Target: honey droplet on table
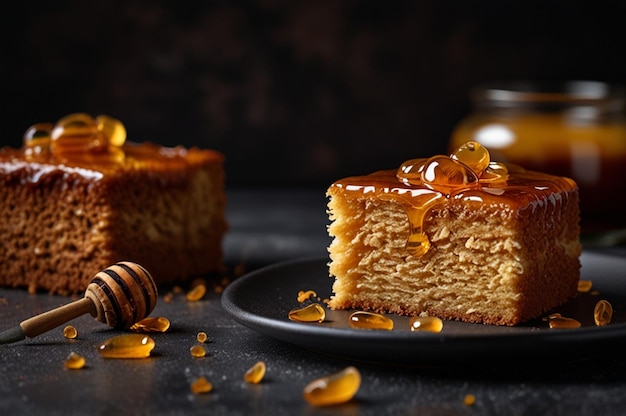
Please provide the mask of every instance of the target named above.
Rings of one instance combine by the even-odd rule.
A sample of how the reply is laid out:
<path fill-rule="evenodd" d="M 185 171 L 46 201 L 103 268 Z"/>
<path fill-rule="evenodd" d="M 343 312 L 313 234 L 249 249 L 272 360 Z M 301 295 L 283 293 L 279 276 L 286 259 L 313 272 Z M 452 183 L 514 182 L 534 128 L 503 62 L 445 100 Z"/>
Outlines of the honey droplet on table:
<path fill-rule="evenodd" d="M 195 358 L 201 358 L 206 356 L 206 350 L 204 346 L 200 345 L 195 345 L 190 348 L 190 354 Z"/>
<path fill-rule="evenodd" d="M 464 405 L 468 406 L 472 406 L 476 403 L 476 399 L 475 395 L 471 394 L 467 394 L 466 396 L 465 394 L 463 401 Z"/>
<path fill-rule="evenodd" d="M 202 376 L 193 381 L 190 386 L 192 393 L 197 394 L 209 393 L 213 390 L 213 386 L 211 382 L 209 382 L 206 378 Z"/>
<path fill-rule="evenodd" d="M 266 372 L 266 365 L 263 361 L 259 361 L 250 368 L 245 372 L 243 377 L 245 381 L 249 383 L 256 384 L 260 383 L 264 376 Z"/>
<path fill-rule="evenodd" d="M 597 326 L 603 326 L 609 324 L 611 321 L 613 313 L 613 309 L 611 304 L 605 300 L 601 300 L 596 303 L 594 310 L 594 321 Z"/>
<path fill-rule="evenodd" d="M 578 293 L 587 293 L 591 291 L 592 285 L 592 281 L 590 280 L 579 280 L 577 288 Z"/>
<path fill-rule="evenodd" d="M 317 303 L 313 303 L 303 308 L 295 309 L 291 310 L 288 316 L 290 320 L 298 322 L 316 322 L 320 323 L 324 321 L 325 317 L 325 310 L 322 306 Z"/>
<path fill-rule="evenodd" d="M 438 333 L 442 331 L 443 327 L 443 322 L 440 318 L 434 317 L 415 317 L 411 318 L 409 322 L 410 330 L 414 332 L 433 332 Z"/>
<path fill-rule="evenodd" d="M 310 404 L 316 406 L 323 406 L 339 404 L 351 400 L 360 388 L 361 380 L 360 372 L 354 366 L 350 366 L 338 372 L 314 380 L 305 386 L 303 393 L 304 399 Z"/>
<path fill-rule="evenodd" d="M 352 328 L 361 329 L 390 330 L 392 330 L 394 326 L 393 320 L 381 314 L 370 312 L 362 311 L 358 311 L 351 314 L 349 318 L 349 324 Z"/>
<path fill-rule="evenodd" d="M 147 317 L 132 325 L 130 329 L 136 332 L 143 332 L 147 333 L 152 332 L 166 332 L 170 327 L 170 322 L 168 318 L 162 317 Z"/>
<path fill-rule="evenodd" d="M 64 367 L 68 369 L 80 369 L 84 367 L 86 362 L 84 357 L 74 352 L 71 352 L 67 358 L 64 363 Z"/>
<path fill-rule="evenodd" d="M 316 297 L 317 295 L 315 291 L 311 290 L 303 291 L 302 290 L 298 292 L 297 301 L 300 303 L 304 302 L 312 297 Z"/>
<path fill-rule="evenodd" d="M 77 337 L 78 333 L 78 332 L 75 327 L 72 326 L 72 325 L 68 325 L 64 327 L 63 332 L 64 337 L 68 339 L 74 339 Z"/>
<path fill-rule="evenodd" d="M 205 331 L 201 331 L 197 333 L 196 338 L 197 342 L 202 343 L 206 342 L 208 338 L 208 336 Z"/>
<path fill-rule="evenodd" d="M 196 284 L 191 290 L 187 292 L 186 297 L 187 301 L 191 302 L 198 301 L 203 298 L 206 292 L 206 285 L 202 284 Z"/>
<path fill-rule="evenodd" d="M 97 348 L 101 356 L 105 358 L 148 358 L 155 345 L 154 340 L 148 336 L 140 334 L 126 334 L 113 337 L 106 340 Z"/>

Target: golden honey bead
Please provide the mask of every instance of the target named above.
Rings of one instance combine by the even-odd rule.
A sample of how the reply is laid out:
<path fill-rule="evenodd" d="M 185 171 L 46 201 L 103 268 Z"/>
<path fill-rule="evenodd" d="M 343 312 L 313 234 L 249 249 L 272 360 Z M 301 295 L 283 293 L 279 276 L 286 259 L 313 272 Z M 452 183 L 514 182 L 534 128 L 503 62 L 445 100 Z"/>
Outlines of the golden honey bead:
<path fill-rule="evenodd" d="M 612 321 L 613 310 L 612 306 L 607 300 L 601 300 L 596 303 L 594 310 L 594 321 L 597 326 L 602 326 L 607 325 Z"/>
<path fill-rule="evenodd" d="M 490 164 L 490 155 L 487 149 L 479 143 L 475 141 L 468 141 L 468 142 L 459 147 L 451 156 L 451 158 L 459 161 L 470 167 L 479 177 Z"/>
<path fill-rule="evenodd" d="M 394 326 L 393 320 L 381 314 L 363 311 L 358 311 L 353 313 L 349 317 L 349 323 L 350 327 L 358 329 L 390 330 L 392 330 Z"/>
<path fill-rule="evenodd" d="M 409 324 L 410 330 L 414 332 L 433 332 L 438 333 L 442 331 L 443 327 L 443 322 L 440 318 L 436 317 L 431 317 L 428 316 L 424 317 L 414 317 L 410 319 Z"/>
<path fill-rule="evenodd" d="M 201 331 L 197 333 L 196 338 L 197 342 L 202 343 L 206 342 L 208 338 L 208 336 L 205 331 Z"/>
<path fill-rule="evenodd" d="M 195 345 L 190 348 L 190 354 L 195 358 L 201 358 L 206 356 L 206 350 L 204 346 L 200 345 Z"/>
<path fill-rule="evenodd" d="M 44 153 L 50 150 L 49 149 L 51 140 L 50 136 L 54 125 L 50 123 L 38 123 L 28 128 L 23 137 L 23 143 L 27 156 Z"/>
<path fill-rule="evenodd" d="M 592 281 L 590 280 L 579 280 L 578 284 L 577 289 L 579 293 L 587 293 L 591 291 L 592 285 Z"/>
<path fill-rule="evenodd" d="M 98 348 L 100 355 L 105 358 L 145 358 L 149 357 L 151 352 L 155 346 L 154 340 L 148 336 L 140 334 L 124 334 L 126 335 L 115 336 L 104 341 Z"/>
<path fill-rule="evenodd" d="M 303 398 L 310 404 L 316 406 L 324 406 L 344 403 L 352 399 L 359 390 L 361 382 L 361 376 L 359 370 L 352 366 L 350 366 L 336 373 L 316 379 L 307 384 L 303 391 Z"/>
<path fill-rule="evenodd" d="M 74 339 L 77 337 L 78 333 L 76 329 L 76 328 L 71 325 L 68 325 L 64 327 L 63 332 L 64 337 L 68 339 Z"/>
<path fill-rule="evenodd" d="M 55 125 L 51 133 L 51 148 L 54 153 L 79 152 L 83 152 L 89 149 L 98 147 L 102 145 L 101 141 L 95 120 L 90 115 L 83 113 L 74 113 L 60 119 Z"/>
<path fill-rule="evenodd" d="M 187 292 L 186 297 L 187 301 L 192 302 L 198 301 L 202 299 L 204 296 L 206 292 L 206 285 L 202 284 L 196 284 L 191 290 Z"/>
<path fill-rule="evenodd" d="M 564 329 L 577 328 L 581 327 L 581 323 L 575 319 L 571 318 L 564 317 L 559 314 L 552 314 L 548 318 L 549 327 L 555 329 Z"/>
<path fill-rule="evenodd" d="M 263 361 L 259 361 L 256 363 L 243 374 L 244 381 L 253 384 L 257 384 L 261 382 L 265 375 L 266 371 L 266 365 Z"/>
<path fill-rule="evenodd" d="M 468 406 L 472 406 L 476 403 L 476 399 L 475 395 L 471 394 L 467 394 L 466 396 L 465 394 L 463 401 L 464 405 Z"/>
<path fill-rule="evenodd" d="M 113 146 L 120 147 L 124 144 L 126 140 L 127 134 L 124 124 L 120 121 L 112 117 L 105 115 L 100 115 L 96 117 L 96 123 L 98 131 L 102 133 L 106 137 L 108 144 Z"/>
<path fill-rule="evenodd" d="M 320 304 L 314 303 L 303 308 L 295 309 L 291 310 L 288 316 L 290 320 L 298 322 L 316 322 L 320 323 L 324 321 L 325 317 L 325 310 Z"/>
<path fill-rule="evenodd" d="M 147 317 L 131 326 L 130 329 L 136 332 L 150 333 L 151 332 L 166 332 L 170 327 L 170 321 L 165 317 Z"/>
<path fill-rule="evenodd" d="M 82 356 L 74 352 L 71 352 L 67 358 L 64 363 L 64 367 L 68 369 L 80 369 L 84 367 L 86 362 L 85 358 Z"/>
<path fill-rule="evenodd" d="M 315 291 L 311 290 L 303 291 L 302 290 L 298 292 L 297 301 L 300 303 L 304 302 L 312 297 L 316 297 L 317 295 Z"/>
<path fill-rule="evenodd" d="M 213 390 L 213 386 L 211 382 L 209 382 L 206 378 L 202 376 L 193 381 L 190 386 L 190 389 L 192 393 L 197 394 L 209 393 Z"/>

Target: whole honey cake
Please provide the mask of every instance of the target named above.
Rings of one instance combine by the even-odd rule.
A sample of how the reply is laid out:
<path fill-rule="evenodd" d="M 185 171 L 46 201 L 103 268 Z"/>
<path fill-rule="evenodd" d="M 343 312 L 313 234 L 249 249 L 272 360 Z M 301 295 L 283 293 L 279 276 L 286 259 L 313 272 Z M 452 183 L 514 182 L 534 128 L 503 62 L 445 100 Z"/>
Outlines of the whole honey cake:
<path fill-rule="evenodd" d="M 409 160 L 397 170 L 390 170 L 338 180 L 328 188 L 329 234 L 332 240 L 329 246 L 329 273 L 335 280 L 329 306 L 334 309 L 359 309 L 415 316 L 435 316 L 443 319 L 512 326 L 537 317 L 576 296 L 580 274 L 579 199 L 577 184 L 572 179 L 526 170 L 520 167 L 491 161 L 488 150 L 475 142 L 468 142 L 451 155 Z"/>
<path fill-rule="evenodd" d="M 56 124 L 42 123 L 34 125 L 25 132 L 23 148 L 7 148 L 0 149 L 0 287 L 25 287 L 57 294 L 71 294 L 82 292 L 96 273 L 116 262 L 126 260 L 138 263 L 150 271 L 158 285 L 186 282 L 192 278 L 209 274 L 222 268 L 222 238 L 226 231 L 223 155 L 217 151 L 179 147 L 169 148 L 150 143 L 126 143 L 126 130 L 122 122 L 107 116 L 92 117 L 82 112 L 63 117 Z"/>

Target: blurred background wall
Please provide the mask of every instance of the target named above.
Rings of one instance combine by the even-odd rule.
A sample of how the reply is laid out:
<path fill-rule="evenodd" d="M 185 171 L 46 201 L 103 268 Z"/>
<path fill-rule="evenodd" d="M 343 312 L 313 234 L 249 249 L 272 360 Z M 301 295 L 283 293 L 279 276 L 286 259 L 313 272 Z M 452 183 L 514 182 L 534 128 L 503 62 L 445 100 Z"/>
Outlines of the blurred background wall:
<path fill-rule="evenodd" d="M 95 2 L 77 0 L 56 2 L 19 2 L 2 12 L 2 126 L 0 145 L 20 146 L 23 132 L 34 122 L 53 121 L 72 112 L 112 115 L 125 123 L 130 140 L 215 148 L 226 155 L 227 187 L 325 187 L 338 178 L 397 166 L 406 159 L 444 153 L 452 127 L 470 110 L 469 89 L 485 81 L 515 79 L 586 79 L 626 84 L 626 1 L 410 1 L 330 0 L 294 1 L 282 0 L 177 2 L 127 0 Z"/>

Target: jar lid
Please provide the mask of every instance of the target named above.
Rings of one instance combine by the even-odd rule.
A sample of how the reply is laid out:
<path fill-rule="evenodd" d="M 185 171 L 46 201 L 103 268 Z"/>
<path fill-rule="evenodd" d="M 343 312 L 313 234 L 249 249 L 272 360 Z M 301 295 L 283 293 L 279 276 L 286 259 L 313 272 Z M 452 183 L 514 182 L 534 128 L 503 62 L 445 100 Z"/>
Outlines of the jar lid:
<path fill-rule="evenodd" d="M 583 105 L 616 104 L 621 106 L 624 100 L 624 87 L 597 81 L 575 81 L 551 81 L 547 82 L 537 81 L 507 81 L 487 83 L 477 86 L 472 92 L 472 99 L 477 103 L 487 103 L 501 107 L 519 106 L 526 104 L 558 104 Z"/>

